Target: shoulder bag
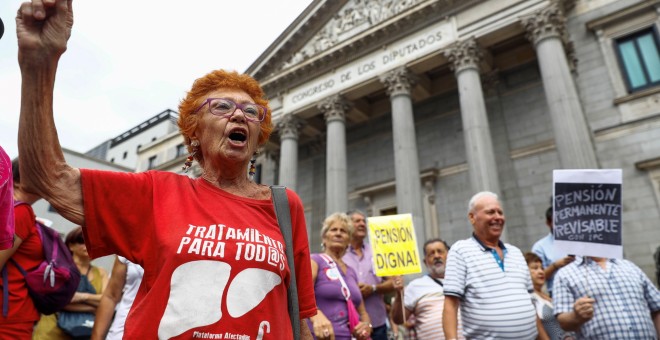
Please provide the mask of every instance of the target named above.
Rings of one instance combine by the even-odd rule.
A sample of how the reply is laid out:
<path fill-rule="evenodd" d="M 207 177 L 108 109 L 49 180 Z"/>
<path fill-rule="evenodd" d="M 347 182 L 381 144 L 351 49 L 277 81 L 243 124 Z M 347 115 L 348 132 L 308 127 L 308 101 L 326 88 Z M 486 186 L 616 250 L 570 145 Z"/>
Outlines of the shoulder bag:
<path fill-rule="evenodd" d="M 294 340 L 299 340 L 301 332 L 300 326 L 299 307 L 294 262 L 292 234 L 292 228 L 289 203 L 287 196 L 285 186 L 271 186 L 272 198 L 274 205 L 277 219 L 285 242 L 287 261 L 289 265 L 290 273 L 290 280 L 287 293 L 288 301 L 288 309 L 291 322 Z"/>

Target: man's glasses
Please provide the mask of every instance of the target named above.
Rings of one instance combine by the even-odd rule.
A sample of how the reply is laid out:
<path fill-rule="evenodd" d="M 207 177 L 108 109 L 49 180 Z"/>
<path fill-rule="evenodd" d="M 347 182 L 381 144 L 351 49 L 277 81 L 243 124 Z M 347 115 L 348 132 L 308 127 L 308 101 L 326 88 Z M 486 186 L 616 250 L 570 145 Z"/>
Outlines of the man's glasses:
<path fill-rule="evenodd" d="M 217 116 L 223 117 L 230 117 L 235 113 L 236 109 L 241 109 L 247 120 L 252 121 L 259 122 L 263 121 L 268 111 L 267 108 L 257 104 L 251 103 L 240 104 L 226 98 L 207 98 L 194 113 L 196 113 L 208 104 L 211 113 Z"/>

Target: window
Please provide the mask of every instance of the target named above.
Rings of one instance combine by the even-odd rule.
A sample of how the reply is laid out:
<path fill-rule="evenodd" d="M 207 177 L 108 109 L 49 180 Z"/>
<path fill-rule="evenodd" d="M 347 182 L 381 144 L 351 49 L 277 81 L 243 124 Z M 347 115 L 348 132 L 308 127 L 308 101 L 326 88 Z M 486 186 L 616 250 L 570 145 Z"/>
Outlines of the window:
<path fill-rule="evenodd" d="M 128 154 L 126 150 L 123 154 L 123 159 L 126 159 Z"/>
<path fill-rule="evenodd" d="M 653 86 L 660 85 L 660 50 L 658 40 L 658 36 L 656 30 L 649 28 L 615 40 L 615 45 L 621 67 L 629 92 L 633 92 Z"/>
<path fill-rule="evenodd" d="M 383 216 L 396 215 L 397 213 L 397 208 L 395 207 L 390 207 L 392 208 L 381 209 L 380 211 L 380 215 Z"/>
<path fill-rule="evenodd" d="M 148 169 L 154 169 L 156 165 L 156 160 L 157 156 L 155 155 L 150 157 L 149 156 L 148 163 Z"/>

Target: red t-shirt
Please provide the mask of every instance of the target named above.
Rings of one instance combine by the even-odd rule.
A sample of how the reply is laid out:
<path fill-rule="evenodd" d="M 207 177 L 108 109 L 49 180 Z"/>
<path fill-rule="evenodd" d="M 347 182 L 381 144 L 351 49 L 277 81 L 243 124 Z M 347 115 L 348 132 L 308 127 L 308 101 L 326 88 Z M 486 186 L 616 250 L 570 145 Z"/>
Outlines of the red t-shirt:
<path fill-rule="evenodd" d="M 20 204 L 14 208 L 15 222 L 15 235 L 22 239 L 22 242 L 11 258 L 18 263 L 27 271 L 35 269 L 44 259 L 44 257 L 41 240 L 35 225 L 35 216 L 31 207 L 27 204 Z M 6 265 L 8 274 L 9 296 L 9 305 L 7 317 L 3 317 L 1 311 L 0 314 L 0 324 L 9 323 L 36 322 L 39 318 L 39 314 L 35 307 L 33 302 L 29 295 L 24 277 L 15 265 L 8 260 Z M 2 281 L 0 278 L 0 311 L 2 310 L 3 301 L 2 297 Z"/>
<path fill-rule="evenodd" d="M 283 241 L 271 200 L 255 200 L 232 195 L 215 187 L 203 180 L 166 172 L 122 173 L 82 169 L 82 180 L 87 248 L 92 258 L 116 253 L 144 267 L 144 277 L 125 325 L 125 337 L 131 339 L 192 339 L 197 338 L 254 339 L 263 333 L 263 339 L 285 339 L 292 334 L 287 308 L 287 288 L 289 273 Z M 301 319 L 313 316 L 316 312 L 306 228 L 302 203 L 295 193 L 287 191 L 291 209 L 295 264 Z"/>

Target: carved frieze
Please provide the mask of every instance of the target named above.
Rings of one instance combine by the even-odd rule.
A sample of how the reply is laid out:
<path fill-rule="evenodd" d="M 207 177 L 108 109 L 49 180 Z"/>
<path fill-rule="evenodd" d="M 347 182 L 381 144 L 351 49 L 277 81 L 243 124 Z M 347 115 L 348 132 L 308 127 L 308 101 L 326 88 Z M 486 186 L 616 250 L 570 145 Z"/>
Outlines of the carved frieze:
<path fill-rule="evenodd" d="M 281 69 L 285 69 L 291 66 L 295 65 L 316 55 L 380 23 L 403 12 L 419 3 L 430 0 L 351 0 L 299 51 L 283 64 Z"/>

